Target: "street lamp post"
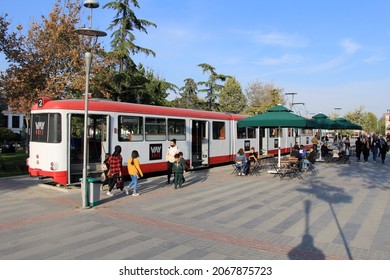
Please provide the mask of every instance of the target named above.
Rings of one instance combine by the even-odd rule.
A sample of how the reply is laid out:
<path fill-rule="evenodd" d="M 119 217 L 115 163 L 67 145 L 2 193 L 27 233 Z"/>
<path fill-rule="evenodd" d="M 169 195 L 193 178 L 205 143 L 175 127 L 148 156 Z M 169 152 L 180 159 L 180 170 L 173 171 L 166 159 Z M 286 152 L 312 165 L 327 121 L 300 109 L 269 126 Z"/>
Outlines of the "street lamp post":
<path fill-rule="evenodd" d="M 343 109 L 340 107 L 335 107 L 334 110 L 336 111 L 340 111 Z M 337 112 L 337 117 L 339 117 L 339 115 Z"/>
<path fill-rule="evenodd" d="M 289 93 L 285 93 L 285 95 L 291 95 L 292 96 L 292 100 L 290 104 L 290 110 L 291 110 L 294 103 L 294 96 L 298 94 L 299 93 L 291 92 Z"/>
<path fill-rule="evenodd" d="M 83 153 L 83 170 L 81 186 L 82 202 L 82 208 L 89 208 L 87 185 L 88 163 L 88 109 L 89 87 L 90 70 L 92 59 L 92 50 L 97 41 L 97 37 L 102 37 L 107 35 L 107 33 L 103 31 L 92 29 L 92 9 L 100 7 L 98 1 L 94 0 L 84 0 L 84 6 L 91 9 L 90 20 L 90 28 L 79 28 L 75 30 L 77 34 L 85 36 L 94 37 L 95 41 L 92 44 L 91 48 L 91 52 L 86 52 L 85 55 L 86 77 L 86 82 L 84 98 L 85 98 L 84 118 Z"/>

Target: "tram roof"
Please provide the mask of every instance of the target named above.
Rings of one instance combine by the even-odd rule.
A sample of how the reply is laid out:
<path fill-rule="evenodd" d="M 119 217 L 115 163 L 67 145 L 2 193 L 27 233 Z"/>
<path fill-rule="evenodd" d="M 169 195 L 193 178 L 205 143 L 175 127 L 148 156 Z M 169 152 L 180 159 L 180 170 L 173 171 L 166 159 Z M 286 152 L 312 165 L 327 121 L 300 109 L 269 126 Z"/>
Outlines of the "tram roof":
<path fill-rule="evenodd" d="M 212 119 L 239 120 L 249 117 L 246 115 L 218 112 L 189 109 L 166 107 L 162 106 L 150 105 L 113 101 L 102 99 L 89 99 L 88 104 L 88 111 L 103 112 L 132 113 L 151 115 L 171 116 L 182 117 L 187 117 L 207 119 Z M 85 101 L 81 99 L 53 100 L 45 97 L 42 106 L 36 104 L 32 107 L 32 111 L 53 109 L 58 110 L 77 110 L 84 111 L 85 107 Z"/>

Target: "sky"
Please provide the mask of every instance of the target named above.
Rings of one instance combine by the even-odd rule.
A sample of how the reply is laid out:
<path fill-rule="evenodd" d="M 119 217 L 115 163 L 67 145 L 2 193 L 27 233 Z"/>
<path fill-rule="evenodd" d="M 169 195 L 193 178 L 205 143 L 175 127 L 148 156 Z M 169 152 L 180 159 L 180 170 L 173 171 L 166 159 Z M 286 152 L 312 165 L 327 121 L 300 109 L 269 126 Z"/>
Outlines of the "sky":
<path fill-rule="evenodd" d="M 196 82 L 208 80 L 208 73 L 203 73 L 198 64 L 206 63 L 214 67 L 217 73 L 233 76 L 239 81 L 244 92 L 250 84 L 257 82 L 268 83 L 283 89 L 283 93 L 294 93 L 294 103 L 305 103 L 292 106 L 295 112 L 308 117 L 317 113 L 344 115 L 364 106 L 364 111 L 371 112 L 380 117 L 390 108 L 390 0 L 357 1 L 353 0 L 245 0 L 239 1 L 223 0 L 138 0 L 140 8 L 134 8 L 137 17 L 155 23 L 157 28 L 150 27 L 147 34 L 136 32 L 136 44 L 156 51 L 156 57 L 139 54 L 134 57 L 134 61 L 143 64 L 167 81 L 182 87 L 186 78 L 193 78 Z M 0 0 L 0 14 L 7 13 L 12 22 L 12 28 L 21 23 L 27 30 L 33 20 L 40 22 L 40 15 L 47 16 L 56 0 L 22 0 L 16 1 Z M 109 36 L 99 39 L 109 50 L 112 32 L 107 29 L 116 14 L 111 10 L 102 8 L 109 0 L 99 0 L 100 7 L 93 10 L 93 27 L 107 32 Z M 89 9 L 82 7 L 83 23 L 88 24 Z M 5 69 L 4 57 L 0 56 L 0 71 Z M 292 95 L 286 95 L 288 108 L 292 100 Z M 177 97 L 171 94 L 170 99 Z"/>

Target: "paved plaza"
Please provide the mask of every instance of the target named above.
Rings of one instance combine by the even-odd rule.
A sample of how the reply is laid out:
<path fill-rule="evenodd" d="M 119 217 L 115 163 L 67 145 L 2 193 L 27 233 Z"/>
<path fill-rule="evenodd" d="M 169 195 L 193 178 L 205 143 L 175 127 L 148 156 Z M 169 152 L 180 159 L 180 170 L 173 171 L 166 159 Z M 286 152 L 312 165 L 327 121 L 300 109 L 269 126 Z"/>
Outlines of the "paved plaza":
<path fill-rule="evenodd" d="M 390 260 L 390 191 L 389 178 L 390 164 L 356 162 L 352 159 L 350 164 L 316 163 L 317 174 L 303 173 L 303 179 L 281 179 L 263 171 L 259 176 L 236 176 L 231 174 L 232 166 L 226 165 L 187 173 L 184 189 L 174 191 L 173 186 L 166 186 L 166 176 L 151 177 L 140 181 L 140 196 L 136 197 L 119 194 L 108 198 L 105 193 L 101 192 L 102 203 L 90 209 L 81 209 L 82 200 L 79 189 L 46 188 L 38 184 L 38 179 L 25 176 L 5 178 L 0 179 L 0 260 L 68 260 L 77 259 L 96 260 L 137 259 L 159 260 L 223 260 L 227 259 L 282 260 L 294 259 L 377 260 Z"/>

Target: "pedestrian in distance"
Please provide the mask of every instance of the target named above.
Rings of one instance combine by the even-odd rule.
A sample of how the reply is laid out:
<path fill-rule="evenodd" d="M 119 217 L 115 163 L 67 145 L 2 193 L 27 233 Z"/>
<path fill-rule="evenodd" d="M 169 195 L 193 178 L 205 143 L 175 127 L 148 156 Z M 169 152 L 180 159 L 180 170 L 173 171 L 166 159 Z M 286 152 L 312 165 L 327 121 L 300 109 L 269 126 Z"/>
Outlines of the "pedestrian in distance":
<path fill-rule="evenodd" d="M 370 138 L 366 136 L 364 136 L 363 141 L 362 149 L 363 157 L 365 163 L 368 163 L 368 160 L 371 147 Z"/>
<path fill-rule="evenodd" d="M 371 145 L 371 149 L 373 157 L 373 162 L 376 163 L 376 161 L 379 151 L 380 141 L 377 135 L 375 134 L 373 134 Z"/>
<path fill-rule="evenodd" d="M 110 156 L 108 161 L 109 163 L 110 168 L 108 174 L 110 178 L 109 187 L 109 189 L 107 193 L 108 196 L 113 196 L 112 191 L 115 185 L 122 176 L 122 163 L 123 159 L 121 155 L 121 146 L 117 145 L 118 146 L 115 146 L 113 154 Z M 120 189 L 121 193 L 123 190 L 123 185 Z"/>
<path fill-rule="evenodd" d="M 383 136 L 380 136 L 379 151 L 381 156 L 382 164 L 386 163 L 385 162 L 386 155 L 389 149 L 389 147 L 386 140 Z"/>
<path fill-rule="evenodd" d="M 360 161 L 363 145 L 363 142 L 362 142 L 360 137 L 358 137 L 355 142 L 355 148 L 357 161 Z"/>
<path fill-rule="evenodd" d="M 174 187 L 175 189 L 182 188 L 183 180 L 184 178 L 185 166 L 181 160 L 180 161 L 180 156 L 181 155 L 177 154 L 174 156 L 175 160 L 172 169 L 174 176 Z"/>
<path fill-rule="evenodd" d="M 317 153 L 318 149 L 318 144 L 319 142 L 317 134 L 315 135 L 314 136 L 311 141 L 312 142 L 314 151 L 316 151 Z"/>
<path fill-rule="evenodd" d="M 143 173 L 140 166 L 139 159 L 138 161 L 139 154 L 137 150 L 133 150 L 131 156 L 131 158 L 129 158 L 127 168 L 128 168 L 128 172 L 131 178 L 131 181 L 126 189 L 126 195 L 129 195 L 129 192 L 132 187 L 133 189 L 133 196 L 139 196 L 139 193 L 137 192 L 138 178 L 139 178 L 143 177 Z"/>
<path fill-rule="evenodd" d="M 179 153 L 180 151 L 178 147 L 176 145 L 176 139 L 172 139 L 170 142 L 170 146 L 167 151 L 166 155 L 167 165 L 167 183 L 168 185 L 171 183 L 170 180 L 171 178 L 173 165 L 175 161 L 175 155 Z"/>

